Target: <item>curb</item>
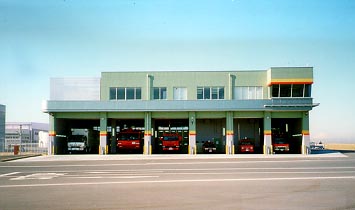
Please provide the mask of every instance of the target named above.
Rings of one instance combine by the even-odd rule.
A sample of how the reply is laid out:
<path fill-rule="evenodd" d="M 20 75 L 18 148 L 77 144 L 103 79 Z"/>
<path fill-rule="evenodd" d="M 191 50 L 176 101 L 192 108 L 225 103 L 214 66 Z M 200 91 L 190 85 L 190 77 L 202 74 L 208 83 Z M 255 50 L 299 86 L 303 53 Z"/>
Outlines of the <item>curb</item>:
<path fill-rule="evenodd" d="M 0 162 L 6 162 L 16 160 L 28 158 L 32 157 L 43 156 L 40 154 L 36 154 L 32 155 L 23 155 L 11 156 L 1 157 L 0 155 Z"/>

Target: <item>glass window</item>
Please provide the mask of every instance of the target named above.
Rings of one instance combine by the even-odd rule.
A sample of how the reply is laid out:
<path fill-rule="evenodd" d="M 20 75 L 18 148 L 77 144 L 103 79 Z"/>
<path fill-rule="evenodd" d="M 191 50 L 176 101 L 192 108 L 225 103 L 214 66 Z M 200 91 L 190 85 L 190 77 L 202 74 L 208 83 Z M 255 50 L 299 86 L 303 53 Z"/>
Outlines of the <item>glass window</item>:
<path fill-rule="evenodd" d="M 292 97 L 303 97 L 303 92 L 304 86 L 303 84 L 301 85 L 293 85 L 292 88 Z"/>
<path fill-rule="evenodd" d="M 311 97 L 311 85 L 310 84 L 306 84 L 305 87 L 304 93 L 304 97 Z"/>
<path fill-rule="evenodd" d="M 197 90 L 197 99 L 204 99 L 203 94 L 203 88 L 202 87 L 198 87 Z"/>
<path fill-rule="evenodd" d="M 281 85 L 278 84 L 276 85 L 272 85 L 272 97 L 279 97 L 279 86 Z"/>
<path fill-rule="evenodd" d="M 154 99 L 166 99 L 167 94 L 166 87 L 155 87 L 153 90 Z"/>
<path fill-rule="evenodd" d="M 210 91 L 210 87 L 206 87 L 203 89 L 204 93 L 203 92 L 204 99 L 210 99 L 211 98 L 210 94 L 211 95 Z"/>
<path fill-rule="evenodd" d="M 167 99 L 167 88 L 166 87 L 162 87 L 160 90 L 160 95 L 161 99 Z"/>
<path fill-rule="evenodd" d="M 251 87 L 246 86 L 242 87 L 235 87 L 234 90 L 234 98 L 237 100 L 247 100 L 254 99 L 252 100 L 258 99 L 262 99 L 263 95 L 262 90 L 264 89 L 260 86 L 249 86 Z"/>
<path fill-rule="evenodd" d="M 135 89 L 133 88 L 126 88 L 126 100 L 131 100 L 135 99 Z"/>
<path fill-rule="evenodd" d="M 111 87 L 110 86 L 109 92 L 110 90 L 109 95 L 110 93 L 109 98 L 111 100 L 116 100 L 117 98 L 116 92 L 117 88 Z"/>
<path fill-rule="evenodd" d="M 256 86 L 256 99 L 263 99 L 263 88 L 258 86 L 257 88 Z"/>
<path fill-rule="evenodd" d="M 220 87 L 219 90 L 219 99 L 224 99 L 224 87 Z"/>
<path fill-rule="evenodd" d="M 242 100 L 242 91 L 241 87 L 234 87 L 234 99 L 238 100 Z"/>
<path fill-rule="evenodd" d="M 291 97 L 291 85 L 280 85 L 280 97 Z"/>
<path fill-rule="evenodd" d="M 248 99 L 248 87 L 241 87 L 242 89 L 242 98 L 243 100 Z"/>
<path fill-rule="evenodd" d="M 218 95 L 219 91 L 218 93 L 218 88 L 214 87 L 212 89 L 212 99 L 218 99 Z"/>
<path fill-rule="evenodd" d="M 248 97 L 245 99 L 256 99 L 256 94 L 255 87 L 248 87 Z"/>
<path fill-rule="evenodd" d="M 224 99 L 224 87 L 198 87 L 197 90 L 197 99 L 203 99 L 208 100 L 212 99 L 213 100 Z"/>
<path fill-rule="evenodd" d="M 117 99 L 120 100 L 125 100 L 125 88 L 118 88 L 117 91 Z"/>
<path fill-rule="evenodd" d="M 135 99 L 140 100 L 141 98 L 141 88 L 136 88 L 136 95 Z"/>
<path fill-rule="evenodd" d="M 282 84 L 278 85 L 278 84 L 272 86 L 272 97 L 311 97 L 311 85 L 309 84 L 296 84 L 290 85 Z"/>
<path fill-rule="evenodd" d="M 174 90 L 174 100 L 187 100 L 187 88 L 177 87 L 175 87 Z"/>
<path fill-rule="evenodd" d="M 159 94 L 159 88 L 154 88 L 153 91 L 153 99 L 160 99 Z"/>

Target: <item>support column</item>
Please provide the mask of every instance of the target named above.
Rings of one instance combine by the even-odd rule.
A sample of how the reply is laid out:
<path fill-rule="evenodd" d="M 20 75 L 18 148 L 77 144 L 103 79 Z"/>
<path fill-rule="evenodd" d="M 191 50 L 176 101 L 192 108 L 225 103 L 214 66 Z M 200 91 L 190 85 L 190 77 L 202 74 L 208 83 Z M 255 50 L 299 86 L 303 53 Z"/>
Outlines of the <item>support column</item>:
<path fill-rule="evenodd" d="M 100 142 L 99 151 L 99 155 L 103 155 L 107 154 L 108 150 L 107 141 L 107 113 L 100 113 Z"/>
<path fill-rule="evenodd" d="M 197 153 L 196 140 L 196 113 L 194 112 L 189 112 L 189 137 L 188 154 L 192 155 Z"/>
<path fill-rule="evenodd" d="M 309 154 L 310 152 L 310 140 L 309 123 L 309 112 L 307 111 L 308 112 L 304 112 L 302 116 L 302 146 L 301 150 L 302 154 Z"/>
<path fill-rule="evenodd" d="M 148 74 L 145 76 L 147 77 L 147 81 L 145 82 L 147 82 L 146 87 L 147 93 L 146 91 L 147 96 L 147 100 L 151 100 L 152 96 L 153 79 L 153 76 Z"/>
<path fill-rule="evenodd" d="M 143 154 L 146 155 L 151 155 L 152 153 L 152 142 L 151 144 L 152 134 L 151 117 L 151 112 L 146 112 L 145 115 L 145 126 L 144 137 Z"/>
<path fill-rule="evenodd" d="M 265 112 L 264 115 L 264 138 L 263 153 L 267 155 L 269 154 L 273 154 L 272 142 L 271 129 L 271 112 Z"/>
<path fill-rule="evenodd" d="M 231 100 L 235 99 L 234 98 L 233 91 L 234 91 L 235 83 L 236 76 L 231 74 L 229 74 L 228 79 L 228 98 L 226 99 Z"/>
<path fill-rule="evenodd" d="M 233 112 L 227 112 L 226 115 L 226 153 L 227 155 L 236 153 L 235 152 L 234 141 L 234 133 L 233 116 Z"/>
<path fill-rule="evenodd" d="M 117 140 L 116 142 L 117 137 L 117 133 L 116 126 L 117 128 L 116 121 L 115 119 L 110 120 L 112 121 L 111 124 L 112 129 L 111 142 L 111 154 L 115 154 L 117 151 Z"/>
<path fill-rule="evenodd" d="M 53 113 L 50 113 L 49 116 L 49 133 L 48 150 L 48 155 L 54 155 L 54 145 L 56 134 L 56 119 Z"/>

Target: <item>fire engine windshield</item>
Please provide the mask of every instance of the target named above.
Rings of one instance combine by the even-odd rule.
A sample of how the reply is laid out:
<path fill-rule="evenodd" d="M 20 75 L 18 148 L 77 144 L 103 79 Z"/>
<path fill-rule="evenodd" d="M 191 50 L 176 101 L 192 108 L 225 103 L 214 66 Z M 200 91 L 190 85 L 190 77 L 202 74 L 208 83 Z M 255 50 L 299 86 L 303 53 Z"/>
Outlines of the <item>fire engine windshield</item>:
<path fill-rule="evenodd" d="M 274 141 L 275 144 L 287 144 L 287 142 L 285 138 L 275 138 Z"/>
<path fill-rule="evenodd" d="M 118 136 L 118 140 L 138 140 L 139 138 L 139 134 L 137 133 L 120 133 Z"/>
<path fill-rule="evenodd" d="M 165 141 L 175 141 L 179 140 L 178 137 L 179 136 L 164 136 L 163 139 Z"/>
<path fill-rule="evenodd" d="M 240 143 L 240 145 L 252 145 L 252 142 L 248 140 L 242 140 Z"/>
<path fill-rule="evenodd" d="M 86 136 L 80 135 L 73 135 L 68 138 L 68 142 L 85 142 L 86 140 Z"/>

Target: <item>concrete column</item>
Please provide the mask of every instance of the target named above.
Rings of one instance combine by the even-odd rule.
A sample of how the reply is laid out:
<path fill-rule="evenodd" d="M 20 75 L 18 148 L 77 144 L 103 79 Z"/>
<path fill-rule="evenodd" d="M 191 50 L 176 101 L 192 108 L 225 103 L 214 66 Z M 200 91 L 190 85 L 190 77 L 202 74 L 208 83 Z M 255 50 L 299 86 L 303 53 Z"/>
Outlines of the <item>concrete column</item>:
<path fill-rule="evenodd" d="M 145 82 L 147 82 L 146 87 L 147 93 L 146 91 L 147 96 L 147 98 L 146 96 L 147 100 L 151 100 L 152 98 L 152 94 L 153 80 L 153 76 L 148 74 L 145 76 L 147 77 L 147 81 Z"/>
<path fill-rule="evenodd" d="M 108 150 L 107 141 L 107 113 L 100 113 L 100 139 L 99 154 L 102 155 L 107 154 Z"/>
<path fill-rule="evenodd" d="M 189 112 L 189 141 L 188 150 L 188 154 L 192 154 L 190 155 L 196 154 L 197 149 L 196 144 L 196 113 L 194 112 Z"/>
<path fill-rule="evenodd" d="M 116 148 L 117 150 L 117 143 L 116 139 L 117 137 L 117 133 L 116 126 L 117 128 L 116 121 L 115 119 L 112 119 L 111 125 L 112 129 L 111 142 L 111 154 L 115 154 L 117 152 Z"/>
<path fill-rule="evenodd" d="M 151 112 L 146 112 L 145 115 L 145 126 L 144 137 L 143 154 L 146 155 L 151 155 L 152 153 L 152 135 Z"/>
<path fill-rule="evenodd" d="M 302 154 L 309 154 L 310 152 L 310 140 L 309 123 L 309 114 L 308 112 L 304 112 L 302 118 L 302 146 L 301 150 Z"/>
<path fill-rule="evenodd" d="M 48 151 L 48 155 L 54 155 L 54 145 L 56 134 L 56 119 L 54 114 L 52 113 L 50 113 L 49 116 L 49 134 Z"/>
<path fill-rule="evenodd" d="M 227 99 L 229 100 L 233 100 L 234 96 L 233 93 L 235 85 L 235 81 L 236 77 L 235 75 L 229 74 L 228 77 L 228 85 L 229 83 L 228 90 L 228 95 Z"/>
<path fill-rule="evenodd" d="M 226 154 L 233 154 L 235 153 L 234 142 L 234 133 L 233 116 L 233 112 L 227 112 L 226 115 Z"/>
<path fill-rule="evenodd" d="M 264 115 L 264 138 L 263 153 L 266 154 L 271 154 L 273 153 L 272 144 L 271 127 L 271 113 L 269 112 L 265 112 Z"/>

